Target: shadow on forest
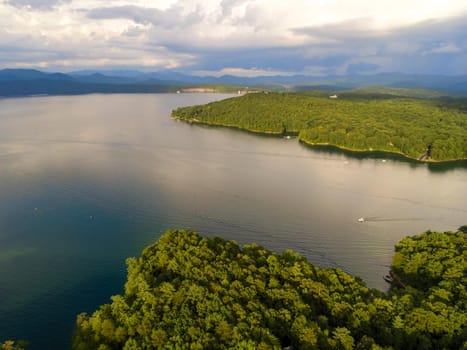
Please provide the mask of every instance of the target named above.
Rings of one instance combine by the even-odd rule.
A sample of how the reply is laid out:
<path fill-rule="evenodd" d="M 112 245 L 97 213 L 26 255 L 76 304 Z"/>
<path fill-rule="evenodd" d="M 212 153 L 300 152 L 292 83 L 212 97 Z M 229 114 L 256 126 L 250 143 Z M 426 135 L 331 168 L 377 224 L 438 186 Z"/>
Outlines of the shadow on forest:
<path fill-rule="evenodd" d="M 432 172 L 442 173 L 455 170 L 460 168 L 467 169 L 467 160 L 458 160 L 438 162 L 426 162 L 409 158 L 396 153 L 381 151 L 353 151 L 342 149 L 336 146 L 328 145 L 312 145 L 299 141 L 299 144 L 303 147 L 322 153 L 329 155 L 344 155 L 350 158 L 359 159 L 359 160 L 370 159 L 392 160 L 407 164 L 413 168 L 426 167 Z M 288 136 L 294 138 L 298 136 L 298 132 L 286 132 L 278 134 L 270 134 L 262 132 L 258 132 L 238 127 L 218 125 L 199 123 L 190 123 L 188 124 L 207 129 L 227 129 L 238 132 L 251 134 L 259 137 L 270 138 L 281 138 Z"/>
<path fill-rule="evenodd" d="M 330 155 L 344 155 L 348 157 L 361 160 L 368 159 L 382 159 L 397 161 L 410 165 L 412 168 L 427 167 L 430 171 L 439 173 L 446 172 L 461 168 L 467 169 L 467 160 L 460 160 L 440 162 L 425 162 L 408 158 L 402 155 L 394 153 L 381 151 L 353 151 L 342 149 L 338 147 L 329 145 L 310 145 L 303 142 L 299 142 L 303 147 L 314 150 L 314 151 Z"/>

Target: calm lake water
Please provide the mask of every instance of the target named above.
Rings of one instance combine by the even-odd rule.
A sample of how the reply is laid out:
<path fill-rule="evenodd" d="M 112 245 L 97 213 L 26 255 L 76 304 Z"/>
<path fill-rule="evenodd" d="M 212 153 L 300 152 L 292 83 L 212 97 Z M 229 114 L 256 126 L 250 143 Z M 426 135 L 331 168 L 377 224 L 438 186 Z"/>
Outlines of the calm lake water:
<path fill-rule="evenodd" d="M 180 106 L 205 103 L 230 96 L 218 94 L 159 94 L 155 95 L 96 95 L 28 98 L 0 100 L 0 339 L 28 339 L 32 350 L 69 348 L 75 318 L 78 313 L 92 311 L 114 294 L 121 293 L 126 276 L 125 257 L 139 255 L 143 247 L 157 240 L 161 233 L 170 228 L 195 229 L 207 236 L 216 235 L 242 243 L 256 242 L 279 253 L 288 247 L 299 252 L 321 267 L 339 267 L 364 279 L 369 286 L 385 290 L 387 286 L 382 278 L 391 262 L 394 244 L 407 235 L 420 233 L 426 230 L 453 230 L 467 222 L 467 168 L 458 166 L 435 167 L 398 160 L 357 157 L 329 150 L 312 150 L 291 139 L 263 137 L 229 129 L 194 126 L 170 119 L 170 110 Z M 364 223 L 356 222 L 359 217 L 369 218 Z"/>

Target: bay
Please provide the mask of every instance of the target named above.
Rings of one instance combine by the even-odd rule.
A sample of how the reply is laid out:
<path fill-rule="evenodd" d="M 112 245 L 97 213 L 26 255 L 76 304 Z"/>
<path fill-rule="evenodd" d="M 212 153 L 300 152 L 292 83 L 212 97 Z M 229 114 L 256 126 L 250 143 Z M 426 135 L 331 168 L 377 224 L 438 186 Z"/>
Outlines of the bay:
<path fill-rule="evenodd" d="M 232 96 L 219 94 L 96 95 L 22 98 L 0 100 L 0 339 L 28 339 L 31 343 L 29 349 L 69 349 L 76 314 L 83 312 L 91 312 L 115 294 L 122 293 L 126 274 L 125 257 L 138 256 L 145 246 L 156 241 L 165 230 L 173 228 L 195 229 L 204 235 L 233 239 L 242 244 L 255 242 L 277 252 L 290 248 L 304 255 L 313 263 L 323 267 L 339 267 L 352 274 L 362 277 L 369 286 L 383 290 L 388 288 L 382 277 L 387 271 L 393 255 L 394 244 L 407 235 L 417 234 L 427 230 L 453 230 L 467 222 L 467 169 L 461 165 L 436 166 L 405 161 L 396 157 L 384 158 L 362 154 L 358 156 L 329 149 L 310 149 L 291 139 L 264 137 L 235 130 L 192 125 L 172 120 L 169 113 L 176 107 L 204 103 Z"/>

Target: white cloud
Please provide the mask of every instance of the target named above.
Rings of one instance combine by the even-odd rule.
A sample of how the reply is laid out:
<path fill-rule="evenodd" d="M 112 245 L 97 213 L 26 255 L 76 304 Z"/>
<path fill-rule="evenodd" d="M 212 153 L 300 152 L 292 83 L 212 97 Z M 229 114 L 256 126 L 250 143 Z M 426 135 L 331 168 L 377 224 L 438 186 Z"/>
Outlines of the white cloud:
<path fill-rule="evenodd" d="M 65 3 L 71 2 L 73 0 L 6 0 L 5 2 L 10 5 L 16 7 L 24 9 L 50 10 Z"/>
<path fill-rule="evenodd" d="M 237 74 L 301 71 L 328 71 L 332 65 L 336 72 L 343 72 L 349 64 L 364 62 L 381 64 L 383 70 L 390 63 L 389 56 L 451 54 L 465 54 L 466 40 L 465 28 L 455 16 L 467 16 L 467 3 L 463 0 L 408 0 L 354 1 L 332 0 L 74 0 L 0 0 L 0 50 L 3 56 L 0 60 L 1 66 L 38 66 L 54 68 L 67 67 L 85 67 L 109 65 L 162 68 L 174 67 L 204 71 L 234 70 Z M 456 22 L 457 26 L 449 26 L 450 21 Z"/>
<path fill-rule="evenodd" d="M 462 49 L 457 45 L 453 43 L 445 43 L 440 46 L 432 49 L 427 52 L 425 52 L 425 54 L 434 53 L 442 54 L 449 53 L 457 53 L 462 52 Z"/>

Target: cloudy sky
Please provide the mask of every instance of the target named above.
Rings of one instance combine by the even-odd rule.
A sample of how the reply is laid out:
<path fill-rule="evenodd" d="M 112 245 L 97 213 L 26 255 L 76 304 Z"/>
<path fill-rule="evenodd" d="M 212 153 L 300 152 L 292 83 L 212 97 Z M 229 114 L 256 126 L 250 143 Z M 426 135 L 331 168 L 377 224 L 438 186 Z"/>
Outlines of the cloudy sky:
<path fill-rule="evenodd" d="M 12 67 L 33 68 L 63 72 L 89 68 L 127 68 L 151 71 L 170 69 L 202 75 L 236 74 L 245 76 L 300 73 L 313 75 L 392 72 L 447 74 L 452 75 L 467 74 L 467 0 L 138 0 L 0 0 L 0 68 Z"/>

